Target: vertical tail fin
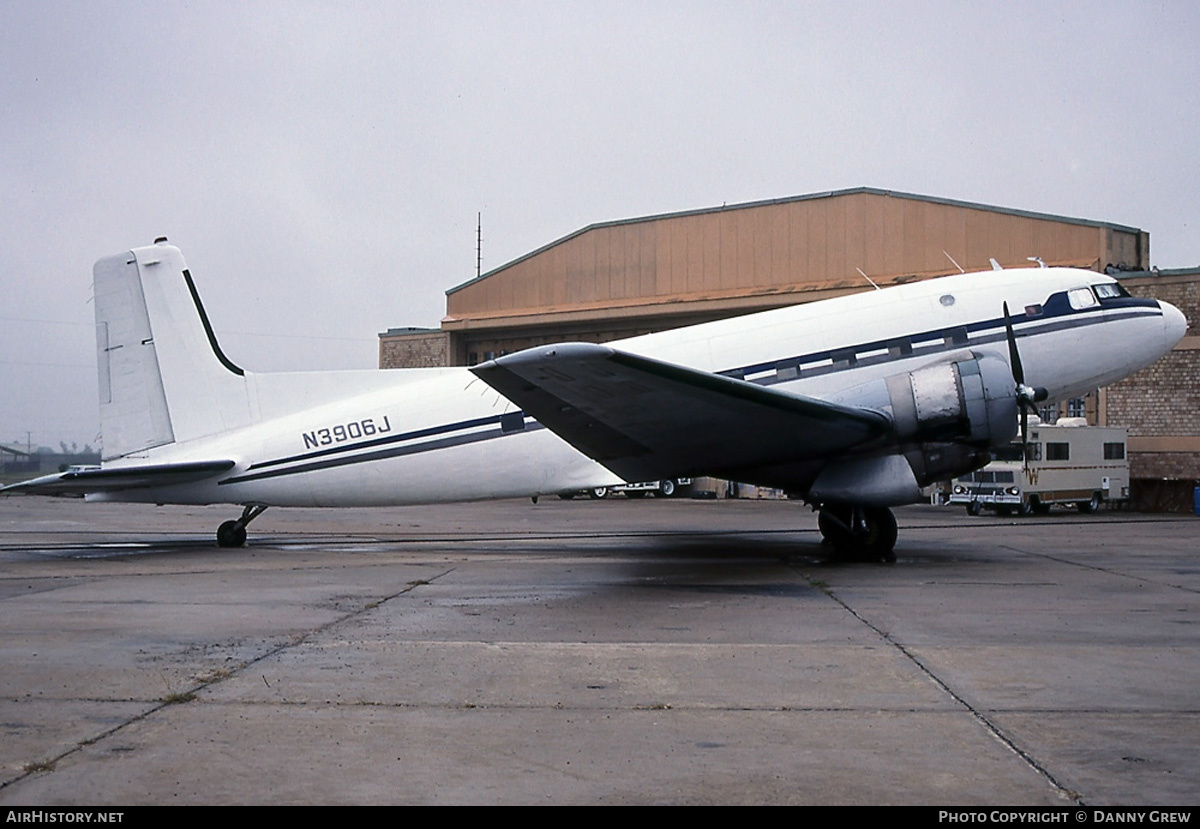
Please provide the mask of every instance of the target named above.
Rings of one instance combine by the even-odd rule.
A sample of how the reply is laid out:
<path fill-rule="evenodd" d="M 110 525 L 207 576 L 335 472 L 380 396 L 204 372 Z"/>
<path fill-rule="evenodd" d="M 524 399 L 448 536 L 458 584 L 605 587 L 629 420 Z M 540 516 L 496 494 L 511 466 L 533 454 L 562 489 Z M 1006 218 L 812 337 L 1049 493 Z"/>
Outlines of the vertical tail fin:
<path fill-rule="evenodd" d="M 230 361 L 220 349 L 180 251 L 162 240 L 154 245 L 103 259 L 94 266 L 94 280 L 101 423 L 105 459 L 116 458 L 246 425 L 253 421 L 244 371 Z"/>

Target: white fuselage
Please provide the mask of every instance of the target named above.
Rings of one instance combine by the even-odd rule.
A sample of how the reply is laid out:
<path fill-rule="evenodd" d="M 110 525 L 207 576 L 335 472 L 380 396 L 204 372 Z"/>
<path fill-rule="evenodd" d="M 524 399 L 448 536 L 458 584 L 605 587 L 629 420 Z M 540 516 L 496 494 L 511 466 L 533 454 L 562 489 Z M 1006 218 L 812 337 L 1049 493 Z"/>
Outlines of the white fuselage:
<path fill-rule="evenodd" d="M 104 465 L 182 462 L 198 458 L 229 458 L 238 464 L 227 474 L 202 482 L 157 489 L 108 493 L 89 497 L 169 503 L 248 503 L 285 506 L 364 506 L 474 500 L 561 492 L 617 483 L 617 477 L 529 418 L 466 368 L 244 376 L 252 410 L 250 425 L 149 449 Z M 610 343 L 614 348 L 811 397 L 830 399 L 849 388 L 973 352 L 1009 360 L 1002 307 L 1008 304 L 1028 384 L 1047 388 L 1052 399 L 1076 396 L 1119 379 L 1149 364 L 1171 348 L 1186 330 L 1182 315 L 1170 305 L 1125 297 L 1098 300 L 1088 286 L 1114 284 L 1110 277 L 1075 269 L 1037 268 L 965 274 L 734 318 Z"/>

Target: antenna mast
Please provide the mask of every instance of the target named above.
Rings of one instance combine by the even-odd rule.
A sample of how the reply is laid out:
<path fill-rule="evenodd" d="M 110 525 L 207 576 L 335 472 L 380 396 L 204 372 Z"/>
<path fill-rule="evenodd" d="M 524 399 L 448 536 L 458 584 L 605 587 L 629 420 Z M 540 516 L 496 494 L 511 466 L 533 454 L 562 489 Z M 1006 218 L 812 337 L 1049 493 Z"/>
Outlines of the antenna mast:
<path fill-rule="evenodd" d="M 481 275 L 481 245 L 482 241 L 481 230 L 481 212 L 477 212 L 477 266 L 476 279 Z"/>

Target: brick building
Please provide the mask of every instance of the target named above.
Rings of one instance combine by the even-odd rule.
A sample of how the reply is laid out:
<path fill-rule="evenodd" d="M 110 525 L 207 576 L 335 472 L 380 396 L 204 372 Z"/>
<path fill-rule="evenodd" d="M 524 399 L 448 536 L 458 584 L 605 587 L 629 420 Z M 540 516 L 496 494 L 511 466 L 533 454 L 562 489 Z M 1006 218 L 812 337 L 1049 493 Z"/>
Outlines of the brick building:
<path fill-rule="evenodd" d="M 1130 431 L 1129 454 L 1135 501 L 1141 508 L 1159 510 L 1191 510 L 1193 488 L 1200 483 L 1200 268 L 1115 274 L 1132 294 L 1167 301 L 1182 310 L 1188 321 L 1188 332 L 1174 350 L 1154 365 L 1102 391 L 1097 419 L 1102 424 L 1124 426 Z"/>

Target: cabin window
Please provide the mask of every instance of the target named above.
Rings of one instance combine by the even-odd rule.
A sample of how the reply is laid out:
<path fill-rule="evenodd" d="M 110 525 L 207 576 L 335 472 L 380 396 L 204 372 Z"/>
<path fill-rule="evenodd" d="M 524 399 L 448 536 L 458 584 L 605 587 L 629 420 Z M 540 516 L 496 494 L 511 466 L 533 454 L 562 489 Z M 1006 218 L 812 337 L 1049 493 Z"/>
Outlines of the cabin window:
<path fill-rule="evenodd" d="M 1033 304 L 1025 306 L 1025 315 L 1028 317 L 1034 317 L 1041 316 L 1043 312 L 1043 306 L 1040 304 Z"/>
<path fill-rule="evenodd" d="M 1065 461 L 1070 459 L 1070 443 L 1046 442 L 1046 459 L 1050 461 Z"/>
<path fill-rule="evenodd" d="M 524 412 L 512 412 L 501 415 L 500 420 L 501 431 L 505 434 L 524 430 L 525 426 L 524 421 Z"/>
<path fill-rule="evenodd" d="M 1125 457 L 1125 445 L 1121 442 L 1106 442 L 1103 446 L 1103 455 L 1105 460 L 1123 460 Z"/>
<path fill-rule="evenodd" d="M 1129 292 L 1122 286 L 1116 283 L 1102 283 L 1092 286 L 1096 294 L 1100 300 L 1124 297 L 1130 297 Z"/>
<path fill-rule="evenodd" d="M 1080 310 L 1098 306 L 1098 301 L 1090 288 L 1079 288 L 1068 291 L 1068 300 L 1071 307 L 1076 310 Z"/>

